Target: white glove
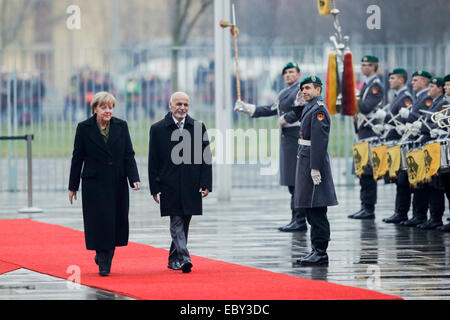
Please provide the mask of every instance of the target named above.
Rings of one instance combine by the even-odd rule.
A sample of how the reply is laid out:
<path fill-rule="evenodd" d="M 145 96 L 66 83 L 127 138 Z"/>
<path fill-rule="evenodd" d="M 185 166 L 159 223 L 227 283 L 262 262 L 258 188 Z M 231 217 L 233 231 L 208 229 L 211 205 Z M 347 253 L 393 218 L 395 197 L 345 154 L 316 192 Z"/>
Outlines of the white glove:
<path fill-rule="evenodd" d="M 384 130 L 387 131 L 391 130 L 395 128 L 395 126 L 389 124 L 385 124 L 384 126 Z"/>
<path fill-rule="evenodd" d="M 399 135 L 403 135 L 406 130 L 406 126 L 402 124 L 395 127 L 395 128 L 397 132 Z"/>
<path fill-rule="evenodd" d="M 249 104 L 244 102 L 240 100 L 237 100 L 234 107 L 234 111 L 239 112 L 243 112 L 251 116 L 254 114 L 256 107 L 254 104 Z"/>
<path fill-rule="evenodd" d="M 321 182 L 321 176 L 320 171 L 315 169 L 311 169 L 311 175 L 313 182 L 314 185 L 319 185 Z"/>
<path fill-rule="evenodd" d="M 382 130 L 383 132 L 384 125 L 382 124 L 377 124 L 373 126 L 373 131 L 378 134 L 381 134 Z"/>
<path fill-rule="evenodd" d="M 380 109 L 375 113 L 375 117 L 380 120 L 384 122 L 385 119 L 387 114 L 385 110 Z"/>
<path fill-rule="evenodd" d="M 419 131 L 416 127 L 412 126 L 410 130 L 410 131 L 412 135 L 419 136 L 420 134 L 420 129 Z"/>
<path fill-rule="evenodd" d="M 443 119 L 441 118 L 447 117 L 442 113 L 437 113 L 435 117 L 436 120 Z"/>
<path fill-rule="evenodd" d="M 437 128 L 430 130 L 430 137 L 432 138 L 436 138 L 442 135 L 448 135 L 449 133 L 447 131 Z"/>
<path fill-rule="evenodd" d="M 286 122 L 284 115 L 280 117 L 279 118 L 278 122 L 281 129 L 282 128 L 287 124 L 287 120 Z"/>
<path fill-rule="evenodd" d="M 419 131 L 420 131 L 420 130 L 422 126 L 422 122 L 418 120 L 412 123 L 413 128 Z"/>
<path fill-rule="evenodd" d="M 305 105 L 305 101 L 303 96 L 302 91 L 298 91 L 294 105 L 297 106 L 303 106 Z"/>
<path fill-rule="evenodd" d="M 406 123 L 405 126 L 406 130 L 411 130 L 412 127 L 412 123 Z"/>
<path fill-rule="evenodd" d="M 399 112 L 400 116 L 403 118 L 407 119 L 409 116 L 410 112 L 407 108 L 403 107 L 405 108 L 401 108 Z"/>

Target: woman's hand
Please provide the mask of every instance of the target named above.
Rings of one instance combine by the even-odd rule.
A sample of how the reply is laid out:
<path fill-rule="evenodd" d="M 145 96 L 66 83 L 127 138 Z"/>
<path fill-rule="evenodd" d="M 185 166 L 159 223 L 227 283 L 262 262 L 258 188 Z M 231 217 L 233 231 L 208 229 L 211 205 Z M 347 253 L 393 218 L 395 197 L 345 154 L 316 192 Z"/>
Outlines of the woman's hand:
<path fill-rule="evenodd" d="M 154 200 L 158 205 L 160 203 L 158 197 L 161 193 L 160 192 L 158 193 L 153 195 Z"/>
<path fill-rule="evenodd" d="M 70 204 L 73 204 L 73 197 L 76 201 L 77 199 L 77 191 L 75 191 L 69 190 L 69 200 Z"/>
<path fill-rule="evenodd" d="M 202 198 L 204 198 L 208 196 L 209 192 L 209 191 L 208 189 L 202 190 L 204 189 L 200 188 L 199 192 L 202 193 Z"/>
<path fill-rule="evenodd" d="M 139 181 L 133 183 L 134 187 L 133 190 L 138 191 L 139 191 L 141 186 Z"/>

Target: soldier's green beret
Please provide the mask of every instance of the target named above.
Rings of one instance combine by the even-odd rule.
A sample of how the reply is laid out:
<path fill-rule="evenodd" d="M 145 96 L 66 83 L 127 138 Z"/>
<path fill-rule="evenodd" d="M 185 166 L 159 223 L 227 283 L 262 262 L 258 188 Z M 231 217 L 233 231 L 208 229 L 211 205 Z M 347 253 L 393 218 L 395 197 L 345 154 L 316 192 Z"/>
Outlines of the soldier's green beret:
<path fill-rule="evenodd" d="M 445 82 L 450 82 L 450 74 L 449 74 L 445 76 L 444 79 Z"/>
<path fill-rule="evenodd" d="M 361 62 L 367 62 L 378 63 L 379 61 L 379 59 L 375 56 L 371 55 L 368 55 L 364 56 L 361 60 Z"/>
<path fill-rule="evenodd" d="M 292 68 L 296 68 L 299 73 L 300 71 L 300 69 L 297 63 L 293 62 L 290 62 L 286 64 L 282 71 L 282 74 L 284 74 L 286 70 Z"/>
<path fill-rule="evenodd" d="M 407 71 L 405 69 L 401 68 L 397 68 L 393 69 L 393 71 L 389 73 L 389 76 L 395 74 L 407 74 Z"/>
<path fill-rule="evenodd" d="M 431 79 L 431 83 L 437 85 L 439 87 L 443 87 L 445 84 L 444 78 L 438 77 L 432 77 Z"/>
<path fill-rule="evenodd" d="M 417 76 L 421 76 L 426 78 L 431 79 L 432 77 L 431 73 L 425 70 L 419 70 L 415 72 L 414 72 L 412 76 L 414 77 Z"/>
<path fill-rule="evenodd" d="M 310 76 L 306 78 L 300 83 L 300 87 L 301 89 L 303 85 L 306 84 L 312 83 L 315 84 L 322 86 L 322 82 L 320 78 L 316 76 Z"/>

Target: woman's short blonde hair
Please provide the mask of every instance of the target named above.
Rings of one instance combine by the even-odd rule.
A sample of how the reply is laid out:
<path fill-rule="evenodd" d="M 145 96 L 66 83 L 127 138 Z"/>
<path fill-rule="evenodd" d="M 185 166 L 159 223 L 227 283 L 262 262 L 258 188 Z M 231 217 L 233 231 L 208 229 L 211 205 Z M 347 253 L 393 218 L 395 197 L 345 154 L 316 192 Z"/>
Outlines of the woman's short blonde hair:
<path fill-rule="evenodd" d="M 92 112 L 93 114 L 95 109 L 95 108 L 102 105 L 111 105 L 115 108 L 116 101 L 115 97 L 111 94 L 108 92 L 102 91 L 104 92 L 100 92 L 96 93 L 92 100 L 90 104 Z"/>

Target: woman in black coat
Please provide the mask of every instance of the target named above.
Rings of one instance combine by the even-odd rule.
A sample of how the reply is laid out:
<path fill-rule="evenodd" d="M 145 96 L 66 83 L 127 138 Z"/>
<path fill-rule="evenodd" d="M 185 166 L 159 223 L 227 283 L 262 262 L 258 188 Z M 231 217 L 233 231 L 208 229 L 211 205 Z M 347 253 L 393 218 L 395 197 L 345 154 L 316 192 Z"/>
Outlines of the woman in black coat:
<path fill-rule="evenodd" d="M 140 190 L 140 181 L 131 140 L 126 122 L 117 118 L 112 117 L 116 101 L 112 95 L 106 92 L 99 92 L 94 97 L 91 103 L 93 116 L 77 125 L 69 182 L 69 203 L 76 199 L 81 177 L 82 181 L 82 204 L 86 246 L 88 250 L 96 250 L 95 262 L 99 265 L 100 276 L 105 276 L 109 274 L 115 247 L 127 245 L 129 232 L 128 214 L 129 210 L 129 195 L 127 179 L 134 190 Z"/>

